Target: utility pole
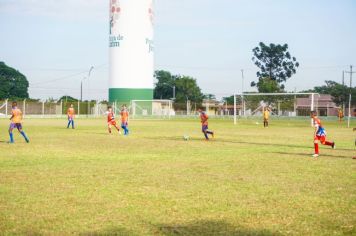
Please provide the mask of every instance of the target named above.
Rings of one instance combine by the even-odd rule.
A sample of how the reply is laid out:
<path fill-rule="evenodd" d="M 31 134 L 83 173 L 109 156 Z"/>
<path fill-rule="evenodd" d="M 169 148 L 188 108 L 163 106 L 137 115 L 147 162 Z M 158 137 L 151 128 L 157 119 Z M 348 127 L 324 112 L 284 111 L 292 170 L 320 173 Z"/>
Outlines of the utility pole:
<path fill-rule="evenodd" d="M 242 104 L 241 109 L 241 115 L 245 115 L 244 99 L 244 71 L 245 70 L 241 69 L 242 77 L 242 86 L 241 90 L 242 88 L 241 99 L 241 106 Z M 235 98 L 236 100 L 236 95 L 234 96 Z"/>
<path fill-rule="evenodd" d="M 342 71 L 342 86 L 346 85 L 345 84 L 344 81 L 344 77 L 345 71 Z M 342 111 L 344 115 L 345 113 L 345 102 L 343 102 L 342 105 Z"/>
<path fill-rule="evenodd" d="M 350 75 L 350 85 L 349 90 L 350 88 L 349 93 L 349 101 L 348 114 L 349 112 L 348 117 L 348 128 L 350 127 L 351 113 L 351 102 L 352 96 L 351 98 L 352 94 L 351 96 L 352 92 L 352 74 L 355 73 L 356 73 L 356 72 L 353 72 L 352 70 L 353 66 L 351 64 L 350 67 L 350 71 L 345 71 L 345 73 L 349 73 Z"/>

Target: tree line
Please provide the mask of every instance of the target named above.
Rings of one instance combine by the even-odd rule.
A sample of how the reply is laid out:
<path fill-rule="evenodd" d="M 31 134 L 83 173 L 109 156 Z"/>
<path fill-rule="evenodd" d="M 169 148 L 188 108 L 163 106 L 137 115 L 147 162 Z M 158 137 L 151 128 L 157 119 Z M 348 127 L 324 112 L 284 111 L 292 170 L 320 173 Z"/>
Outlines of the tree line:
<path fill-rule="evenodd" d="M 256 75 L 257 81 L 251 82 L 251 87 L 256 87 L 259 93 L 272 93 L 285 92 L 285 84 L 293 75 L 297 73 L 297 69 L 300 65 L 296 58 L 292 56 L 288 49 L 288 44 L 272 44 L 267 45 L 260 41 L 259 45 L 252 50 L 253 56 L 251 60 L 258 68 Z M 198 104 L 202 103 L 203 99 L 215 99 L 214 94 L 205 94 L 204 95 L 195 78 L 185 75 L 175 75 L 168 71 L 163 70 L 159 70 L 154 73 L 156 80 L 154 91 L 154 99 L 174 99 L 176 104 L 184 104 L 188 101 Z M 0 99 L 20 99 L 29 98 L 28 89 L 29 83 L 25 75 L 13 68 L 8 66 L 3 62 L 0 62 Z M 356 87 L 351 88 L 333 81 L 325 81 L 325 85 L 317 86 L 312 89 L 302 92 L 313 92 L 323 94 L 330 94 L 333 98 L 335 103 L 340 106 L 347 103 L 350 91 L 352 95 L 352 104 L 356 104 Z M 222 98 L 228 104 L 233 104 L 233 96 Z M 63 99 L 74 101 L 77 100 L 69 96 L 62 96 Z"/>

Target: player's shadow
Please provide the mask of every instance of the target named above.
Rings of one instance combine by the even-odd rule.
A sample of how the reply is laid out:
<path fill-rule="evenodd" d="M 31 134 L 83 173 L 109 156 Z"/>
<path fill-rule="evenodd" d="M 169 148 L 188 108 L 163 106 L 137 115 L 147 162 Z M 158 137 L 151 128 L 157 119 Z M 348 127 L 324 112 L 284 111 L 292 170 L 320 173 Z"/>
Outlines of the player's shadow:
<path fill-rule="evenodd" d="M 311 153 L 297 153 L 281 152 L 270 152 L 272 153 L 280 155 L 285 155 L 292 156 L 290 155 L 296 156 L 294 155 L 306 157 L 311 156 Z M 350 156 L 344 156 L 336 155 L 332 155 L 325 153 L 324 155 L 324 153 L 320 155 L 320 158 L 324 157 L 337 158 L 344 159 L 348 159 L 352 157 Z"/>
<path fill-rule="evenodd" d="M 139 234 L 133 232 L 126 229 L 122 227 L 111 227 L 113 228 L 109 228 L 103 231 L 86 232 L 84 233 L 78 234 L 81 236 L 139 236 Z"/>
<path fill-rule="evenodd" d="M 281 234 L 267 230 L 263 229 L 250 229 L 239 226 L 233 225 L 224 221 L 202 220 L 204 221 L 199 221 L 193 222 L 186 224 L 165 224 L 156 226 L 160 234 L 169 236 L 174 235 L 201 236 L 199 235 L 210 236 L 220 235 L 222 236 L 247 235 L 264 236 L 281 235 Z"/>
<path fill-rule="evenodd" d="M 215 235 L 224 236 L 244 235 L 267 236 L 278 236 L 282 234 L 276 232 L 272 232 L 268 230 L 264 229 L 251 229 L 239 226 L 236 226 L 221 220 L 220 221 L 206 220 L 198 221 L 183 224 L 161 224 L 155 225 L 155 224 L 147 226 L 150 234 L 155 235 L 173 236 L 177 235 L 192 236 L 217 236 Z M 110 235 L 131 236 L 142 235 L 142 233 L 137 233 L 132 230 L 128 230 L 124 228 L 120 227 L 113 227 L 102 231 L 90 232 L 83 233 L 78 235 L 87 236 L 99 236 Z"/>

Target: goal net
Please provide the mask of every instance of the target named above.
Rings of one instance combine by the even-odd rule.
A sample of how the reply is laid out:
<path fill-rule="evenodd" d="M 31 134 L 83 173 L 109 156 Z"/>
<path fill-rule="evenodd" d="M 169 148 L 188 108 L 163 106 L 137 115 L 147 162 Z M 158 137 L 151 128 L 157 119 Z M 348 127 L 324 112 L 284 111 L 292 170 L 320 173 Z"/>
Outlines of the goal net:
<path fill-rule="evenodd" d="M 311 110 L 317 110 L 320 116 L 326 115 L 330 115 L 336 112 L 338 108 L 335 103 L 332 102 L 331 97 L 320 96 L 319 94 L 315 93 L 244 93 L 234 95 L 234 119 L 236 124 L 236 116 L 246 116 L 244 117 L 262 116 L 264 109 L 268 109 L 272 116 L 286 117 L 309 116 Z"/>
<path fill-rule="evenodd" d="M 170 117 L 175 115 L 174 108 L 173 110 L 172 100 L 132 100 L 129 107 L 129 111 L 132 118 L 150 117 L 155 118 L 170 118 Z"/>

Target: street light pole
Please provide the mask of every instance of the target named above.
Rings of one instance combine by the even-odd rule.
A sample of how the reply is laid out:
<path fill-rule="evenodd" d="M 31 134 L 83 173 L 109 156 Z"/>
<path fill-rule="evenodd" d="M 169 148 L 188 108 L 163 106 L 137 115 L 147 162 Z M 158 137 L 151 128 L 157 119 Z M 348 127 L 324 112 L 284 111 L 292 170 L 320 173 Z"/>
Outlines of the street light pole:
<path fill-rule="evenodd" d="M 345 71 L 345 73 L 349 73 L 350 75 L 350 86 L 349 90 L 350 88 L 349 95 L 349 105 L 348 114 L 349 112 L 348 117 L 348 128 L 350 127 L 351 111 L 352 90 L 352 74 L 355 73 L 356 73 L 356 72 L 354 72 L 352 71 L 353 67 L 354 66 L 350 65 L 350 71 Z"/>

